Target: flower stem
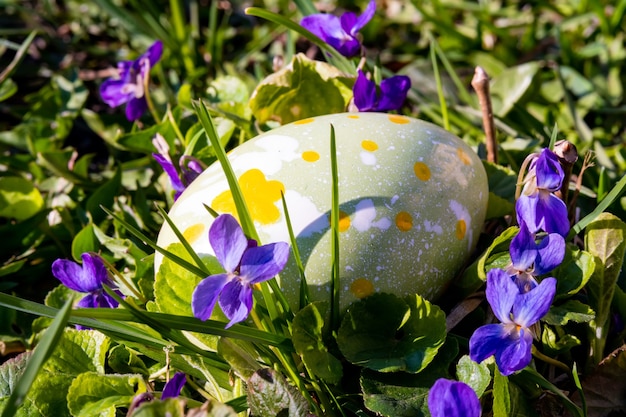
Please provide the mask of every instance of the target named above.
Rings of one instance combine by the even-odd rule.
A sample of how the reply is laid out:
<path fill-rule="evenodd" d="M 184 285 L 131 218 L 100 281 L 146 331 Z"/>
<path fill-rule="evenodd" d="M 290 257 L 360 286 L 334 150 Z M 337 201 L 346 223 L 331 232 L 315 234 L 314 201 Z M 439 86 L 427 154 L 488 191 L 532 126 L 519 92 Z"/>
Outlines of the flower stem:
<path fill-rule="evenodd" d="M 148 108 L 153 118 L 158 125 L 161 119 L 155 107 L 151 97 L 149 88 L 150 78 L 150 73 L 149 68 L 143 80 L 144 97 L 145 97 Z"/>
<path fill-rule="evenodd" d="M 573 374 L 569 367 L 562 362 L 559 361 L 555 359 L 549 357 L 536 349 L 536 348 L 533 344 L 532 349 L 532 355 L 537 358 L 549 364 L 559 368 L 565 371 L 568 375 L 569 375 Z"/>

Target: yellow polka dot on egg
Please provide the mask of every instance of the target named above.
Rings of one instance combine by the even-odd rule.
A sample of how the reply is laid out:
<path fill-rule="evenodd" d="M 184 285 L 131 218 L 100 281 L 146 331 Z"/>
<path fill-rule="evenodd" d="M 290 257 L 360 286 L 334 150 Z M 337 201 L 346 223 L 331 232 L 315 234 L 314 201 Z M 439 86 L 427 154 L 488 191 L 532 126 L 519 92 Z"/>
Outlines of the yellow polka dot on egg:
<path fill-rule="evenodd" d="M 367 151 L 373 152 L 377 150 L 378 149 L 378 145 L 376 142 L 369 140 L 363 140 L 361 143 L 362 148 Z"/>
<path fill-rule="evenodd" d="M 365 278 L 358 278 L 354 280 L 350 286 L 350 292 L 356 297 L 361 299 L 373 294 L 374 292 L 374 287 L 371 281 Z"/>
<path fill-rule="evenodd" d="M 352 119 L 357 119 L 361 118 L 357 115 L 355 114 L 351 114 L 347 116 L 347 118 Z"/>
<path fill-rule="evenodd" d="M 414 170 L 416 177 L 423 181 L 425 181 L 429 180 L 431 176 L 431 172 L 429 168 L 425 163 L 421 162 L 418 162 L 414 164 Z"/>
<path fill-rule="evenodd" d="M 183 237 L 188 241 L 186 242 L 192 243 L 196 241 L 203 233 L 205 229 L 204 225 L 200 223 L 192 225 L 183 231 Z"/>
<path fill-rule="evenodd" d="M 467 165 L 471 165 L 472 162 L 470 156 L 461 148 L 457 148 L 457 154 L 458 158 L 462 161 L 463 164 Z"/>
<path fill-rule="evenodd" d="M 320 159 L 320 155 L 317 152 L 309 150 L 310 151 L 304 151 L 302 154 L 302 159 L 307 162 L 315 162 Z"/>
<path fill-rule="evenodd" d="M 466 222 L 462 219 L 461 219 L 457 221 L 455 234 L 457 239 L 460 240 L 464 239 L 466 232 L 467 227 Z"/>
<path fill-rule="evenodd" d="M 308 118 L 300 120 L 294 122 L 295 125 L 301 125 L 311 123 L 316 119 L 313 118 Z"/>
<path fill-rule="evenodd" d="M 411 230 L 413 226 L 413 221 L 412 217 L 409 213 L 405 211 L 401 211 L 396 215 L 395 220 L 396 225 L 399 230 L 405 232 Z"/>
<path fill-rule="evenodd" d="M 410 119 L 404 116 L 398 115 L 388 115 L 389 121 L 396 124 L 406 124 L 410 123 Z"/>

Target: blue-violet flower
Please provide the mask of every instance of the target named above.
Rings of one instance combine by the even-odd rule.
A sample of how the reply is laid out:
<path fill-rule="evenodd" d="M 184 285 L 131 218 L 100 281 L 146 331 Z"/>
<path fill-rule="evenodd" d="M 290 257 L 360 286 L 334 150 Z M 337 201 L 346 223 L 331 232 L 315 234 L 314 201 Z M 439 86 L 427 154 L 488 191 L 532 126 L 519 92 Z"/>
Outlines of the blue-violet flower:
<path fill-rule="evenodd" d="M 375 111 L 386 111 L 399 109 L 403 104 L 407 96 L 408 91 L 411 85 L 410 77 L 398 75 L 382 80 L 380 86 L 380 91 L 377 91 L 377 87 L 374 81 L 368 79 L 361 69 L 359 69 L 356 81 L 353 87 L 354 104 L 360 112 Z"/>
<path fill-rule="evenodd" d="M 161 399 L 163 400 L 169 398 L 175 398 L 179 396 L 182 390 L 182 389 L 186 382 L 186 376 L 184 372 L 178 372 L 166 383 L 162 392 Z"/>
<path fill-rule="evenodd" d="M 109 79 L 103 82 L 100 88 L 100 91 L 103 101 L 111 107 L 116 107 L 125 103 L 126 107 L 125 113 L 128 120 L 133 121 L 139 119 L 147 108 L 147 104 L 145 96 L 145 80 L 149 75 L 150 70 L 158 61 L 162 55 L 163 45 L 161 41 L 156 41 L 150 46 L 146 52 L 133 61 L 123 61 L 118 64 L 119 78 Z"/>
<path fill-rule="evenodd" d="M 551 233 L 542 237 L 538 244 L 536 235 L 530 232 L 526 224 L 522 222 L 518 233 L 512 240 L 509 250 L 512 263 L 507 269 L 507 272 L 512 275 L 521 292 L 527 292 L 538 285 L 535 277 L 548 273 L 560 265 L 564 258 L 565 252 L 565 241 L 563 237 L 557 233 Z"/>
<path fill-rule="evenodd" d="M 469 386 L 462 382 L 449 380 L 444 378 L 439 378 L 434 384 L 429 391 L 428 396 L 428 407 L 432 417 L 480 417 L 481 409 L 479 400 L 474 390 Z"/>
<path fill-rule="evenodd" d="M 65 286 L 75 291 L 87 294 L 77 303 L 77 307 L 88 308 L 102 307 L 107 308 L 117 308 L 118 302 L 103 290 L 105 284 L 114 290 L 118 295 L 122 296 L 120 292 L 116 289 L 101 258 L 97 255 L 89 253 L 82 253 L 82 266 L 73 261 L 62 259 L 55 260 L 52 265 L 52 274 Z"/>
<path fill-rule="evenodd" d="M 334 15 L 322 13 L 314 14 L 305 17 L 300 21 L 301 26 L 317 36 L 344 56 L 351 57 L 359 53 L 361 46 L 361 42 L 356 37 L 359 30 L 365 26 L 373 17 L 375 13 L 376 4 L 375 0 L 371 0 L 363 13 L 359 16 L 352 12 L 346 12 L 340 18 Z"/>
<path fill-rule="evenodd" d="M 522 194 L 516 202 L 516 213 L 521 222 L 525 222 L 532 234 L 542 230 L 548 233 L 557 233 L 564 237 L 568 234 L 570 228 L 569 224 L 567 208 L 564 202 L 552 193 L 560 189 L 564 176 L 564 172 L 555 154 L 546 147 L 532 163 Z"/>
<path fill-rule="evenodd" d="M 163 137 L 157 133 L 156 137 L 152 140 L 159 153 L 152 153 L 155 160 L 160 164 L 164 171 L 168 176 L 175 192 L 174 201 L 180 196 L 185 189 L 206 168 L 202 162 L 196 158 L 188 155 L 182 155 L 178 163 L 179 168 L 176 167 L 169 154 L 169 146 Z"/>
<path fill-rule="evenodd" d="M 235 218 L 228 214 L 222 214 L 215 219 L 209 231 L 209 239 L 217 259 L 227 272 L 209 276 L 200 282 L 192 294 L 192 309 L 194 316 L 202 320 L 209 318 L 218 299 L 221 309 L 230 321 L 225 328 L 244 320 L 248 317 L 253 305 L 252 285 L 271 279 L 283 269 L 289 256 L 289 247 L 287 243 L 280 242 L 257 246 L 257 242 L 252 239 L 247 239 Z"/>
<path fill-rule="evenodd" d="M 495 355 L 496 364 L 502 375 L 507 376 L 526 367 L 531 362 L 531 352 L 533 337 L 530 327 L 547 313 L 553 300 L 556 290 L 556 280 L 552 278 L 545 278 L 533 289 L 525 293 L 520 293 L 518 287 L 506 272 L 500 269 L 492 269 L 487 273 L 486 296 L 495 316 L 503 323 L 484 325 L 477 329 L 469 340 L 470 358 L 476 362 L 481 362 L 490 356 Z"/>

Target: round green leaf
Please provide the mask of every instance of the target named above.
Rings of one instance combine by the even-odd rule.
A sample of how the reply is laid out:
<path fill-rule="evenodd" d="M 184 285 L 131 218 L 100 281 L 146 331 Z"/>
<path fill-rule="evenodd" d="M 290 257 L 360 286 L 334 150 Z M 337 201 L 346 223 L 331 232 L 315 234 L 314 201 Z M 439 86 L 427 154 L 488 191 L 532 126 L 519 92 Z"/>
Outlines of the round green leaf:
<path fill-rule="evenodd" d="M 29 181 L 23 178 L 7 176 L 8 177 L 0 177 L 0 217 L 10 218 L 20 220 L 24 220 L 30 218 L 42 209 L 44 202 L 39 190 Z"/>
<path fill-rule="evenodd" d="M 340 350 L 351 363 L 382 372 L 405 371 L 415 373 L 419 372 L 430 363 L 445 340 L 446 332 L 445 314 L 440 308 L 417 295 L 410 296 L 403 300 L 391 294 L 378 293 L 351 305 L 346 313 L 339 329 L 337 339 Z"/>

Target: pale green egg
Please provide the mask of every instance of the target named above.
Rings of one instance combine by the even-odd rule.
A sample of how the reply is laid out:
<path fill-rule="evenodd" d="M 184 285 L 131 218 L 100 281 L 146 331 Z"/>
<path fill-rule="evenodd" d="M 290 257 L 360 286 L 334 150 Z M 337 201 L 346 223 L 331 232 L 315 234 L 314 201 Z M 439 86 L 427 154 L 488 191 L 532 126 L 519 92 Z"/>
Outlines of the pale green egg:
<path fill-rule="evenodd" d="M 341 307 L 375 292 L 388 292 L 402 296 L 416 293 L 432 300 L 440 295 L 474 250 L 485 216 L 488 196 L 487 177 L 480 159 L 463 141 L 435 125 L 409 117 L 375 113 L 344 113 L 305 119 L 272 130 L 250 140 L 229 153 L 229 159 L 237 176 L 262 243 L 290 241 L 280 198 L 283 191 L 303 263 L 312 300 L 330 300 L 331 254 L 329 215 L 331 203 L 330 125 L 335 129 L 338 166 L 340 211 L 340 257 Z M 208 205 L 218 212 L 237 214 L 221 165 L 214 163 L 183 192 L 168 215 L 198 253 L 213 254 L 208 238 L 212 218 L 202 204 Z M 280 285 L 293 306 L 297 308 L 300 284 L 292 253 L 288 266 L 280 275 Z M 158 237 L 158 246 L 165 247 L 179 240 L 165 223 Z M 157 272 L 162 258 L 158 253 L 155 260 Z"/>

